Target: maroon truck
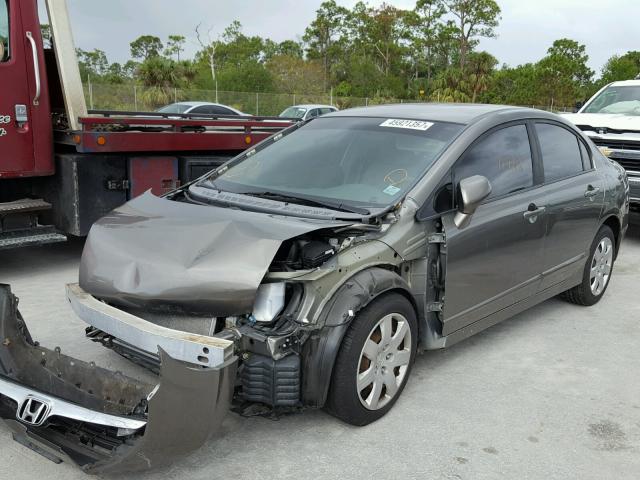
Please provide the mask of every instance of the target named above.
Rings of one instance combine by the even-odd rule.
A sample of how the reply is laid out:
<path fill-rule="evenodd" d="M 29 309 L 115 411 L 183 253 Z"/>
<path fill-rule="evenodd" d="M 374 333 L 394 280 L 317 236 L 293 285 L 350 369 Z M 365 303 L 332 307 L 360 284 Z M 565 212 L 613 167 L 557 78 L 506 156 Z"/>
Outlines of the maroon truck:
<path fill-rule="evenodd" d="M 51 49 L 44 48 L 40 30 L 37 0 L 0 0 L 0 163 L 0 249 L 65 241 L 66 235 L 85 236 L 93 222 L 124 202 L 150 189 L 158 195 L 198 177 L 277 131 L 289 126 L 289 122 L 266 117 L 218 117 L 210 115 L 164 115 L 156 113 L 87 111 L 65 0 L 47 0 L 46 4 L 53 38 Z"/>

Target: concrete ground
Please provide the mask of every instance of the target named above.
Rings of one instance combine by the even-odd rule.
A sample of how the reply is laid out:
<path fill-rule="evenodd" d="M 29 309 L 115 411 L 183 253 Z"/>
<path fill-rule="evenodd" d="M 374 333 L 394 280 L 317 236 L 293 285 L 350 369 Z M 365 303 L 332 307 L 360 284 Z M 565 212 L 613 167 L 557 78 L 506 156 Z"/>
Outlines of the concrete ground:
<path fill-rule="evenodd" d="M 590 309 L 553 299 L 445 351 L 430 352 L 419 357 L 408 386 L 393 410 L 383 419 L 365 428 L 350 427 L 319 410 L 273 420 L 259 418 L 243 418 L 231 413 L 224 424 L 221 439 L 213 440 L 193 455 L 164 470 L 135 476 L 146 479 L 270 479 L 330 478 L 511 479 L 639 479 L 640 468 L 640 228 L 626 238 L 605 299 Z M 60 345 L 64 351 L 107 367 L 122 369 L 133 375 L 144 375 L 115 354 L 84 339 L 82 322 L 74 317 L 64 298 L 64 283 L 76 281 L 81 242 L 0 253 L 0 282 L 12 284 L 34 338 L 49 346 Z M 0 463 L 4 472 L 0 477 L 18 480 L 39 478 L 72 480 L 86 477 L 70 464 L 55 465 L 11 440 L 8 429 L 0 424 Z"/>

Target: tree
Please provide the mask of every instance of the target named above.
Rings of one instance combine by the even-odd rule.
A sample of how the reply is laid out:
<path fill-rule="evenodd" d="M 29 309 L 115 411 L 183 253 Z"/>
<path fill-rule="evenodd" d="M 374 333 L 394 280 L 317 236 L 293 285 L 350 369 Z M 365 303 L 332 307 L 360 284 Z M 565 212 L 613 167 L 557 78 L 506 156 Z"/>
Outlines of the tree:
<path fill-rule="evenodd" d="M 615 55 L 608 60 L 602 69 L 600 85 L 603 86 L 609 83 L 616 81 L 634 79 L 640 72 L 640 51 L 630 51 L 621 56 Z"/>
<path fill-rule="evenodd" d="M 158 57 L 163 49 L 163 43 L 158 37 L 150 35 L 144 35 L 137 38 L 137 39 L 130 43 L 131 56 L 135 59 L 143 60 L 147 60 L 153 57 Z"/>
<path fill-rule="evenodd" d="M 322 93 L 323 67 L 318 61 L 306 61 L 300 57 L 287 55 L 276 55 L 267 62 L 266 67 L 272 79 L 275 90 L 279 92 L 288 93 L 318 94 Z"/>
<path fill-rule="evenodd" d="M 488 103 L 496 103 L 510 105 L 531 106 L 540 104 L 545 102 L 540 100 L 540 90 L 538 82 L 539 75 L 537 65 L 528 63 L 511 68 L 504 64 L 500 70 L 495 71 L 491 79 L 491 87 L 482 95 L 482 101 Z"/>
<path fill-rule="evenodd" d="M 468 52 L 472 50 L 477 43 L 479 37 L 491 38 L 496 36 L 495 29 L 499 23 L 501 10 L 497 3 L 493 0 L 445 0 L 445 4 L 451 14 L 455 17 L 456 31 L 456 37 L 458 41 L 459 49 L 459 65 L 461 70 L 464 70 Z"/>
<path fill-rule="evenodd" d="M 175 56 L 175 60 L 180 61 L 180 55 L 184 50 L 184 45 L 186 41 L 186 37 L 179 35 L 169 35 L 164 54 L 169 57 Z"/>
<path fill-rule="evenodd" d="M 434 51 L 440 39 L 439 36 L 443 28 L 442 19 L 446 12 L 446 10 L 443 0 L 418 0 L 412 15 L 408 18 L 409 26 L 412 27 L 413 43 L 416 51 L 420 52 L 418 60 L 424 63 L 426 70 L 427 83 L 431 82 L 432 75 L 435 66 L 434 57 Z M 418 70 L 420 65 L 416 61 L 416 79 L 419 75 Z"/>
<path fill-rule="evenodd" d="M 594 73 L 587 65 L 589 57 L 586 53 L 586 47 L 573 40 L 564 38 L 555 41 L 547 51 L 547 55 L 538 63 L 539 83 L 541 92 L 546 98 L 546 102 L 557 105 L 568 106 L 585 97 L 590 88 L 591 81 Z"/>
<path fill-rule="evenodd" d="M 327 90 L 328 82 L 332 66 L 339 60 L 337 54 L 340 49 L 339 45 L 344 36 L 345 27 L 349 20 L 350 13 L 348 9 L 337 5 L 334 0 L 330 0 L 322 3 L 316 13 L 316 17 L 306 29 L 303 39 L 307 45 L 307 53 L 310 59 L 320 59 L 323 66 L 323 91 Z"/>
<path fill-rule="evenodd" d="M 192 64 L 188 61 L 176 62 L 172 60 L 158 56 L 153 56 L 141 63 L 137 72 L 137 77 L 145 86 L 152 87 L 174 88 L 189 84 L 195 74 Z"/>
<path fill-rule="evenodd" d="M 81 73 L 81 77 L 83 81 L 87 81 L 88 77 L 92 76 L 95 78 L 103 75 L 108 72 L 109 64 L 108 60 L 104 51 L 95 48 L 93 51 L 85 51 L 79 48 L 77 51 L 78 62 Z"/>
<path fill-rule="evenodd" d="M 138 69 L 140 64 L 137 62 L 133 60 L 128 60 L 122 67 L 122 72 L 125 77 L 133 79 Z"/>
<path fill-rule="evenodd" d="M 402 41 L 408 33 L 405 27 L 405 12 L 390 5 L 383 3 L 381 7 L 377 9 L 367 9 L 365 23 L 367 33 L 366 38 L 367 42 L 373 47 L 375 59 L 377 58 L 379 67 L 384 76 L 388 77 L 391 72 L 392 64 L 402 59 L 404 52 Z"/>
<path fill-rule="evenodd" d="M 214 85 L 216 94 L 216 103 L 218 99 L 218 86 L 216 72 L 216 47 L 219 42 L 212 40 L 211 34 L 212 30 L 211 28 L 207 31 L 206 38 L 202 30 L 202 25 L 198 24 L 195 29 L 196 37 L 202 49 L 198 54 L 196 60 L 202 63 L 203 59 L 206 63 L 210 73 L 211 79 Z"/>
<path fill-rule="evenodd" d="M 471 98 L 471 102 L 474 103 L 478 100 L 479 96 L 488 90 L 490 86 L 491 77 L 494 69 L 497 64 L 497 59 L 487 52 L 473 52 L 468 55 L 466 70 L 467 81 L 469 86 L 469 93 Z"/>
<path fill-rule="evenodd" d="M 277 45 L 277 54 L 283 56 L 287 56 L 302 59 L 304 53 L 302 45 L 298 42 L 291 40 L 285 40 Z"/>
<path fill-rule="evenodd" d="M 200 71 L 206 70 L 210 80 L 200 86 L 219 88 L 240 91 L 264 91 L 270 89 L 272 85 L 272 79 L 264 64 L 268 49 L 272 49 L 273 42 L 266 42 L 261 38 L 256 36 L 250 37 L 242 34 L 242 26 L 238 21 L 234 21 L 226 28 L 221 36 L 213 41 L 210 30 L 204 35 L 199 24 L 196 30 L 197 37 L 203 49 L 196 55 L 196 62 Z M 198 80 L 204 80 L 205 76 L 199 75 Z"/>

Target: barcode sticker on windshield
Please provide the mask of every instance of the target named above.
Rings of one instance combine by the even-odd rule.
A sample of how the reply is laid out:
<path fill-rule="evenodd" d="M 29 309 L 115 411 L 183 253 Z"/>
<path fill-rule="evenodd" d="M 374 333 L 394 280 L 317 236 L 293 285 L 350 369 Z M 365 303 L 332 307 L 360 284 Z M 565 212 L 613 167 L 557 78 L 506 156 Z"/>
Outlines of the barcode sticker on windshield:
<path fill-rule="evenodd" d="M 401 128 L 425 131 L 432 127 L 433 123 L 431 122 L 415 120 L 393 119 L 387 119 L 382 123 L 378 126 L 382 127 Z"/>

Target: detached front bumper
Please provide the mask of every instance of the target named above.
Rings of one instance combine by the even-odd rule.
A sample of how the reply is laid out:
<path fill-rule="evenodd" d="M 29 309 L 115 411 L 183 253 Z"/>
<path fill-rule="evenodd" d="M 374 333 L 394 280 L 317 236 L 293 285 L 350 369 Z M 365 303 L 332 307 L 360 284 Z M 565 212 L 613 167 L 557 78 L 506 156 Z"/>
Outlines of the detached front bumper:
<path fill-rule="evenodd" d="M 62 354 L 58 348 L 51 350 L 40 346 L 33 341 L 17 308 L 17 300 L 7 285 L 0 285 L 0 416 L 12 430 L 14 439 L 56 462 L 71 460 L 88 473 L 110 473 L 131 472 L 168 464 L 198 448 L 218 429 L 230 405 L 236 375 L 237 357 L 229 354 L 214 366 L 207 367 L 175 359 L 160 346 L 156 348 L 160 359 L 159 383 L 155 385 L 137 381 L 118 372 L 112 372 Z"/>

